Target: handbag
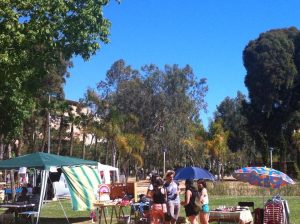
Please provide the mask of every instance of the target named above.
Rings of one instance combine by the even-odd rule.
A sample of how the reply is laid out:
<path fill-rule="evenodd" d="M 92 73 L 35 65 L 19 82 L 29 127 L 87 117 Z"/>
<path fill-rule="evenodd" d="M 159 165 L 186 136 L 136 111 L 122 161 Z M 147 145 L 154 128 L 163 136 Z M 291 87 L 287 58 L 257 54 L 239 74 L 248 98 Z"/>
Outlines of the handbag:
<path fill-rule="evenodd" d="M 195 198 L 195 204 L 199 207 L 201 208 L 202 206 L 202 204 L 200 200 L 200 195 L 198 192 Z"/>

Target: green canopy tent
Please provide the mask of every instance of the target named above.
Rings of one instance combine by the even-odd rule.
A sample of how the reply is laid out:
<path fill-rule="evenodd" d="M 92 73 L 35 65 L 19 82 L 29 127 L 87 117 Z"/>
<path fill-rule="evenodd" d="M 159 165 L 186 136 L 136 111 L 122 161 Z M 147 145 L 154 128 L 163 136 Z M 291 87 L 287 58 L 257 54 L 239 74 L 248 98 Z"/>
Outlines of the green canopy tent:
<path fill-rule="evenodd" d="M 41 152 L 37 152 L 37 153 L 28 154 L 11 159 L 7 160 L 4 160 L 0 161 L 0 170 L 9 169 L 17 169 L 21 167 L 33 168 L 38 169 L 44 170 L 48 170 L 51 168 L 49 167 L 57 166 L 61 167 L 62 166 L 66 166 L 83 165 L 81 164 L 89 165 L 93 165 L 97 166 L 97 162 L 93 161 L 80 159 L 78 158 L 65 156 L 61 156 L 53 154 L 45 153 Z"/>
<path fill-rule="evenodd" d="M 21 167 L 33 168 L 41 170 L 41 186 L 40 199 L 38 208 L 37 223 L 39 222 L 40 211 L 42 206 L 45 195 L 47 181 L 49 174 L 50 167 L 78 166 L 79 165 L 90 165 L 97 166 L 97 162 L 88 160 L 85 160 L 73 157 L 63 156 L 39 152 L 25 155 L 8 160 L 4 160 L 0 161 L 0 170 L 13 169 L 18 169 Z"/>

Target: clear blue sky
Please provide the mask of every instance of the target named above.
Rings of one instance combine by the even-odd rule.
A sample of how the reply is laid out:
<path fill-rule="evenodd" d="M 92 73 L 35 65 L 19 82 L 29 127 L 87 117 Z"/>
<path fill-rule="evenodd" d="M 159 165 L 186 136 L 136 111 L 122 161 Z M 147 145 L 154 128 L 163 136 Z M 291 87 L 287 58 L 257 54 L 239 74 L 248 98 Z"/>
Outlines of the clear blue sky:
<path fill-rule="evenodd" d="M 153 63 L 162 68 L 164 64 L 178 64 L 182 66 L 190 64 L 198 78 L 207 77 L 209 90 L 205 99 L 208 104 L 208 114 L 200 113 L 205 126 L 207 126 L 209 118 L 212 118 L 217 105 L 227 96 L 235 97 L 238 89 L 247 95 L 247 90 L 244 84 L 245 70 L 242 59 L 242 52 L 249 41 L 257 38 L 260 33 L 273 29 L 295 26 L 300 30 L 300 0 L 229 0 L 225 1 L 215 0 L 189 0 L 185 1 L 173 0 L 124 0 L 119 4 L 112 0 L 109 5 L 104 11 L 104 16 L 112 22 L 110 43 L 106 45 L 89 61 L 84 62 L 81 58 L 74 58 L 74 68 L 70 69 L 71 75 L 65 86 L 66 99 L 77 100 L 82 97 L 88 87 L 96 88 L 96 83 L 105 78 L 106 72 L 117 59 L 124 59 L 127 64 L 137 69 L 143 65 Z"/>

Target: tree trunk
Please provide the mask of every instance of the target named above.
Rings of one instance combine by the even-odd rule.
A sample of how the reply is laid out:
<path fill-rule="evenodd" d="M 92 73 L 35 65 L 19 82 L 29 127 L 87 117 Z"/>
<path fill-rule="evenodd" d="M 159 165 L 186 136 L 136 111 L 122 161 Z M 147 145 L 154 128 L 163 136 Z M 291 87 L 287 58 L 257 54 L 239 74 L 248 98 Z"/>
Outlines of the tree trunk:
<path fill-rule="evenodd" d="M 48 123 L 48 113 L 47 116 L 44 121 L 43 136 L 41 148 L 40 150 L 43 152 L 45 151 L 47 136 L 48 138 L 48 133 L 47 129 L 49 121 Z"/>
<path fill-rule="evenodd" d="M 3 160 L 4 158 L 4 146 L 3 139 L 3 135 L 1 135 L 0 138 L 0 160 Z M 2 182 L 4 181 L 5 183 L 6 173 L 7 172 L 3 172 L 5 173 L 4 176 L 5 174 L 4 179 L 3 181 L 3 174 L 1 175 L 0 176 L 0 181 Z"/>
<path fill-rule="evenodd" d="M 110 143 L 108 141 L 106 144 L 106 151 L 105 160 L 105 164 L 108 164 L 108 155 L 110 147 Z"/>
<path fill-rule="evenodd" d="M 72 156 L 73 155 L 73 151 L 74 137 L 74 123 L 71 124 L 70 139 L 70 144 L 69 155 Z"/>
<path fill-rule="evenodd" d="M 0 160 L 3 160 L 4 158 L 4 147 L 3 138 L 4 138 L 2 134 L 0 137 Z"/>
<path fill-rule="evenodd" d="M 20 138 L 18 144 L 16 148 L 16 155 L 17 157 L 21 155 L 21 151 L 23 147 L 24 143 L 22 138 Z"/>
<path fill-rule="evenodd" d="M 15 170 L 10 170 L 10 179 L 11 183 L 12 195 L 12 200 L 15 201 L 16 192 L 15 187 L 14 171 Z M 11 159 L 12 157 L 12 151 L 11 144 L 8 144 L 8 159 Z"/>
<path fill-rule="evenodd" d="M 84 130 L 83 136 L 82 149 L 82 159 L 85 159 L 86 149 L 85 140 L 86 142 L 86 134 Z"/>
<path fill-rule="evenodd" d="M 92 136 L 89 146 L 87 147 L 87 151 L 90 152 L 92 151 L 92 145 L 94 141 L 95 135 L 92 135 Z M 94 155 L 93 158 L 95 155 L 94 153 Z"/>
<path fill-rule="evenodd" d="M 60 124 L 58 136 L 58 142 L 57 151 L 57 155 L 61 155 L 60 154 L 62 143 L 62 135 L 63 129 L 64 119 L 64 115 L 62 114 L 60 118 Z"/>
<path fill-rule="evenodd" d="M 36 142 L 37 137 L 35 132 L 35 128 L 28 136 L 30 137 L 28 137 L 29 141 L 29 147 L 28 152 L 36 152 L 36 150 L 37 144 L 36 146 L 37 140 Z"/>
<path fill-rule="evenodd" d="M 221 178 L 221 164 L 219 160 L 217 160 L 217 165 L 218 175 L 218 179 L 220 182 Z"/>
<path fill-rule="evenodd" d="M 95 137 L 95 147 L 94 145 L 95 156 L 94 157 L 96 161 L 100 162 L 100 152 L 99 154 L 97 147 L 98 149 L 98 140 L 96 136 Z"/>
<path fill-rule="evenodd" d="M 34 124 L 30 130 L 28 134 L 28 138 L 29 146 L 28 152 L 36 152 L 37 144 L 36 146 L 37 142 L 36 127 L 35 120 L 36 119 L 32 118 L 31 119 L 32 124 Z"/>
<path fill-rule="evenodd" d="M 300 151 L 298 148 L 296 151 L 296 158 L 297 158 L 296 162 L 298 169 L 300 166 Z M 298 173 L 298 175 L 299 175 L 299 174 Z"/>
<path fill-rule="evenodd" d="M 112 166 L 115 167 L 116 165 L 116 149 L 115 142 L 113 142 L 112 147 L 113 145 L 112 156 Z"/>

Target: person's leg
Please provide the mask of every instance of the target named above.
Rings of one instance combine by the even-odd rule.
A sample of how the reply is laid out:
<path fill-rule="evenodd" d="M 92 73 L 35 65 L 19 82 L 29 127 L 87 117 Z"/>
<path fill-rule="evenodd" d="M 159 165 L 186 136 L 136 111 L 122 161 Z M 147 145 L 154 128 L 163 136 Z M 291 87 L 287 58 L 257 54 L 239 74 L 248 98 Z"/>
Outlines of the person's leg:
<path fill-rule="evenodd" d="M 197 224 L 197 222 L 196 217 L 198 216 L 193 215 L 191 216 L 189 216 L 188 219 L 190 223 L 191 224 Z"/>
<path fill-rule="evenodd" d="M 199 223 L 202 224 L 203 224 L 203 216 L 201 211 L 199 214 Z"/>
<path fill-rule="evenodd" d="M 173 204 L 173 212 L 172 219 L 171 223 L 174 224 L 175 224 L 178 219 L 180 210 L 180 204 Z"/>
<path fill-rule="evenodd" d="M 209 224 L 209 213 L 204 213 L 203 216 L 203 224 Z"/>
<path fill-rule="evenodd" d="M 161 224 L 159 223 L 164 222 L 164 215 L 163 208 L 161 204 L 153 204 L 151 208 L 151 224 Z"/>
<path fill-rule="evenodd" d="M 168 216 L 166 220 L 165 218 L 165 224 L 169 224 L 174 222 L 172 222 L 174 215 L 174 204 L 170 202 L 168 202 L 167 205 L 167 210 Z"/>
<path fill-rule="evenodd" d="M 157 211 L 153 210 L 151 212 L 151 224 L 159 224 L 159 216 Z"/>
<path fill-rule="evenodd" d="M 203 224 L 208 224 L 209 222 L 209 213 L 204 212 L 200 212 L 199 219 L 200 219 L 200 223 Z"/>

